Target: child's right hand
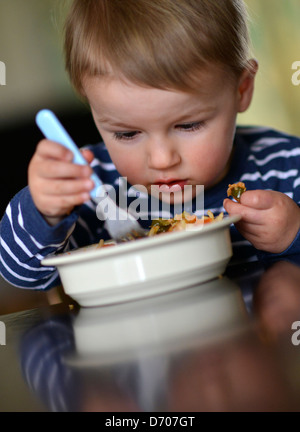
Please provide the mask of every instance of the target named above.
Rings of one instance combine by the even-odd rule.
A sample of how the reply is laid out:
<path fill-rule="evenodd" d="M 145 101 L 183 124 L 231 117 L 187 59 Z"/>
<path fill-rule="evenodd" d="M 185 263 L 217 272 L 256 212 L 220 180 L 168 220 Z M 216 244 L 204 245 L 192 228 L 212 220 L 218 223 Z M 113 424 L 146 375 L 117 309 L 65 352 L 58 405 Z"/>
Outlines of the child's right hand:
<path fill-rule="evenodd" d="M 93 189 L 94 184 L 90 177 L 93 169 L 89 166 L 74 164 L 72 152 L 56 142 L 44 139 L 40 141 L 30 162 L 28 170 L 28 184 L 34 202 L 38 210 L 45 218 L 49 224 L 54 225 L 60 221 L 73 210 L 75 206 L 80 205 L 90 199 L 89 192 Z M 88 150 L 83 150 L 82 153 L 89 164 L 94 157 L 92 152 Z"/>

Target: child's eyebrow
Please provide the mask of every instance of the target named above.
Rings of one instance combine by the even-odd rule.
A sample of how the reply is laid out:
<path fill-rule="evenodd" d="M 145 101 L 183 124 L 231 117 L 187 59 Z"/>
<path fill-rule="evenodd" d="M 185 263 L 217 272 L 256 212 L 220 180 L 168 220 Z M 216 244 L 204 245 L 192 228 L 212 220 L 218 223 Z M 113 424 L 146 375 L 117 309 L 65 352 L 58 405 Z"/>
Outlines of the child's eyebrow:
<path fill-rule="evenodd" d="M 186 121 L 197 120 L 197 117 L 202 115 L 205 114 L 212 112 L 215 108 L 214 106 L 209 106 L 202 109 L 199 109 L 199 107 L 191 109 L 192 110 L 187 110 L 187 112 L 180 115 L 170 122 L 174 123 L 181 123 Z M 97 116 L 97 122 L 101 124 L 107 124 L 111 126 L 123 128 L 135 128 L 135 126 L 130 126 L 130 124 L 108 117 L 104 117 Z"/>
<path fill-rule="evenodd" d="M 135 128 L 134 126 L 130 126 L 128 123 L 124 123 L 117 120 L 112 119 L 103 117 L 97 117 L 97 119 L 96 119 L 99 124 L 107 124 L 111 126 L 123 128 Z"/>
<path fill-rule="evenodd" d="M 194 120 L 197 120 L 197 116 L 199 116 L 210 113 L 210 112 L 214 111 L 215 107 L 213 106 L 209 106 L 202 108 L 196 107 L 190 110 L 187 110 L 184 114 L 184 112 L 180 115 L 176 121 L 177 123 L 187 121 L 192 119 L 190 118 L 194 118 Z"/>

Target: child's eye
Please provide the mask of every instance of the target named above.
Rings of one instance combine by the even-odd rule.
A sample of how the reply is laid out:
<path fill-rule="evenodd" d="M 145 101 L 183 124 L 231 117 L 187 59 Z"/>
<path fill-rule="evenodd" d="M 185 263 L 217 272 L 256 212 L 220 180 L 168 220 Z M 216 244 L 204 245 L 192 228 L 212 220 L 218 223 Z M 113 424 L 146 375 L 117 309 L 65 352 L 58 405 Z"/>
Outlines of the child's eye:
<path fill-rule="evenodd" d="M 132 131 L 128 132 L 116 132 L 113 134 L 114 138 L 114 139 L 119 140 L 131 140 L 135 138 L 139 133 L 138 131 Z"/>
<path fill-rule="evenodd" d="M 177 129 L 181 129 L 181 130 L 190 132 L 195 131 L 201 129 L 204 125 L 205 124 L 203 121 L 200 121 L 196 122 L 191 122 L 187 123 L 179 124 L 175 126 Z"/>

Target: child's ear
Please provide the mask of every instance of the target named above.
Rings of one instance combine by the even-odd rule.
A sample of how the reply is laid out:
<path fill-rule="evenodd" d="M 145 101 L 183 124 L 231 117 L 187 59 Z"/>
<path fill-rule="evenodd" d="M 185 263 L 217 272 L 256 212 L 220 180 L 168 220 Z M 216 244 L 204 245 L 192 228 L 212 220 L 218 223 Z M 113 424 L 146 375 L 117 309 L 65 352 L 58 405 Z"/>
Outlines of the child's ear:
<path fill-rule="evenodd" d="M 255 77 L 258 69 L 258 62 L 253 59 L 249 60 L 247 68 L 244 69 L 240 78 L 238 88 L 238 112 L 242 113 L 247 110 L 251 102 L 253 94 Z"/>

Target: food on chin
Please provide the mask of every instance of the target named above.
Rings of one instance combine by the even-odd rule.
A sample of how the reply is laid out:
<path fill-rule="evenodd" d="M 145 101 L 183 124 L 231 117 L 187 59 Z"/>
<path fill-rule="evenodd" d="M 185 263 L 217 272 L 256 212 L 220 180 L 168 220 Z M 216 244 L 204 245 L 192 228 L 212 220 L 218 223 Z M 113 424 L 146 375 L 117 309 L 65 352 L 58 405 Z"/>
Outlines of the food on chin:
<path fill-rule="evenodd" d="M 230 197 L 234 198 L 237 202 L 240 202 L 241 195 L 246 191 L 246 188 L 244 183 L 242 182 L 237 182 L 239 183 L 229 184 L 228 187 L 227 192 L 227 196 Z"/>

